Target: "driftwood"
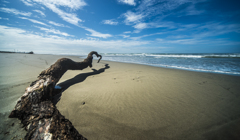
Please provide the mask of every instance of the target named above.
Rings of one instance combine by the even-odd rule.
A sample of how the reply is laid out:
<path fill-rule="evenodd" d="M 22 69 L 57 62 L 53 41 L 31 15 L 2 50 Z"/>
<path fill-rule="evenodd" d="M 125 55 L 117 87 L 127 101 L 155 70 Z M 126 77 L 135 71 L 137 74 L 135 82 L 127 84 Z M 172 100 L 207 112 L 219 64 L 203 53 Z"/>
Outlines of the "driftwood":
<path fill-rule="evenodd" d="M 74 127 L 71 122 L 62 115 L 53 103 L 53 97 L 61 91 L 61 89 L 56 89 L 55 86 L 64 73 L 68 70 L 81 70 L 88 67 L 92 67 L 92 61 L 94 53 L 99 58 L 98 63 L 101 59 L 103 57 L 96 52 L 93 51 L 88 54 L 88 57 L 81 62 L 75 62 L 70 59 L 66 58 L 62 58 L 58 60 L 55 64 L 51 65 L 51 67 L 41 72 L 36 81 L 32 82 L 30 86 L 26 88 L 25 92 L 22 96 L 18 101 L 15 107 L 11 113 L 10 112 L 9 118 L 16 118 L 20 119 L 23 125 L 28 132 L 24 139 L 29 140 L 56 140 L 60 139 L 61 140 L 65 139 L 70 140 L 83 140 L 87 139 L 80 134 L 78 132 Z"/>

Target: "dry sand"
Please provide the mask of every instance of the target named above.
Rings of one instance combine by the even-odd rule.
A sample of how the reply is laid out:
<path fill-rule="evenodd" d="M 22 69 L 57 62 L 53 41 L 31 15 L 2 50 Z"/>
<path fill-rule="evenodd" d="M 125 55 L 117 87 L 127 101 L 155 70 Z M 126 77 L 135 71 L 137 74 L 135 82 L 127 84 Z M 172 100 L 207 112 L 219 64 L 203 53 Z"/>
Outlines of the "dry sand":
<path fill-rule="evenodd" d="M 94 60 L 92 68 L 87 68 L 81 71 L 67 71 L 60 80 L 58 84 L 65 89 L 60 100 L 57 104 L 57 107 L 64 116 L 71 121 L 80 134 L 91 140 L 103 140 L 107 139 L 112 140 L 124 139 L 135 140 L 145 139 L 152 140 L 158 139 L 187 140 L 222 139 L 227 140 L 240 139 L 240 76 L 234 76 L 208 73 L 204 73 L 140 65 L 105 61 L 98 63 Z M 18 120 L 6 118 L 14 107 L 18 98 L 23 94 L 25 89 L 31 82 L 35 80 L 40 72 L 48 67 L 58 59 L 63 57 L 67 57 L 79 62 L 83 60 L 75 56 L 40 55 L 20 54 L 0 54 L 0 139 L 10 139 L 16 136 L 14 139 L 18 139 L 23 138 L 26 132 L 21 128 Z"/>

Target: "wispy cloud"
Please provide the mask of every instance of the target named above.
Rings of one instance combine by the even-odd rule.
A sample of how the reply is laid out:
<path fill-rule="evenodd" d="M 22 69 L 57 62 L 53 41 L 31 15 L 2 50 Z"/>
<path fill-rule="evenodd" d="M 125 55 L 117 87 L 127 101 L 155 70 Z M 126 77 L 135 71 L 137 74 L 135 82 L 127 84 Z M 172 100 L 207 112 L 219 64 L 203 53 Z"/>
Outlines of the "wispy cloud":
<path fill-rule="evenodd" d="M 139 23 L 133 26 L 134 28 L 142 30 L 143 29 L 148 28 L 148 25 L 145 23 Z"/>
<path fill-rule="evenodd" d="M 170 1 L 162 0 L 143 0 L 139 6 L 137 7 L 136 11 L 137 13 L 141 13 L 146 17 L 151 17 L 157 15 L 163 16 L 172 12 L 176 9 L 180 7 L 180 6 L 189 5 L 190 5 L 191 11 L 194 7 L 192 6 L 200 2 L 205 1 L 205 0 L 194 1 L 192 0 L 168 0 Z"/>
<path fill-rule="evenodd" d="M 38 13 L 42 16 L 45 17 L 46 16 L 42 11 L 38 10 L 33 10 L 33 11 Z"/>
<path fill-rule="evenodd" d="M 204 46 L 202 45 L 207 46 L 205 45 L 210 46 L 217 46 L 215 45 L 219 46 L 236 45 L 240 45 L 240 42 L 238 41 L 230 41 L 227 39 L 204 39 L 194 38 L 178 39 L 167 39 L 157 38 L 156 41 L 161 44 L 164 44 L 170 46 L 168 45 L 174 46 L 178 45 L 182 45 L 199 46 Z"/>
<path fill-rule="evenodd" d="M 201 40 L 199 39 L 189 38 L 191 39 L 177 39 L 173 40 L 167 39 L 156 39 L 157 41 L 165 44 L 181 44 L 190 45 L 203 44 L 207 44 L 207 41 L 202 39 Z"/>
<path fill-rule="evenodd" d="M 24 17 L 20 17 L 18 18 L 28 20 L 34 23 L 40 24 L 45 26 L 49 26 L 48 25 L 42 22 L 32 19 L 31 19 Z"/>
<path fill-rule="evenodd" d="M 9 18 L 4 18 L 0 17 L 0 19 L 7 20 L 9 20 Z"/>
<path fill-rule="evenodd" d="M 5 3 L 11 3 L 9 1 L 3 0 L 1 1 Z"/>
<path fill-rule="evenodd" d="M 83 22 L 84 21 L 79 18 L 78 17 L 76 13 L 70 13 L 63 11 L 65 10 L 60 9 L 60 7 L 65 7 L 70 8 L 70 11 L 74 11 L 80 9 L 85 6 L 87 5 L 84 0 L 47 0 L 24 0 L 27 1 L 29 3 L 36 3 L 41 4 L 52 10 L 53 12 L 57 14 L 65 21 L 71 24 L 75 25 L 88 31 L 91 33 L 90 36 L 103 38 L 107 38 L 113 36 L 109 34 L 104 34 L 96 31 L 92 29 L 85 27 L 81 25 L 79 25 L 79 22 Z M 50 24 L 57 26 L 63 26 L 62 24 L 58 24 L 54 22 L 51 21 Z M 108 23 L 117 24 L 114 22 L 110 22 Z"/>
<path fill-rule="evenodd" d="M 118 24 L 118 22 L 112 19 L 113 20 L 103 20 L 102 22 L 103 24 L 116 25 Z"/>
<path fill-rule="evenodd" d="M 124 22 L 128 25 L 131 23 L 137 23 L 141 21 L 143 17 L 143 15 L 142 14 L 138 14 L 130 11 L 128 11 L 122 15 L 125 17 L 125 21 Z"/>
<path fill-rule="evenodd" d="M 163 32 L 156 32 L 158 33 L 148 34 L 136 37 L 131 37 L 131 39 L 136 40 L 138 40 L 145 37 L 157 35 L 164 34 Z"/>
<path fill-rule="evenodd" d="M 90 36 L 96 37 L 105 38 L 112 37 L 112 35 L 108 34 L 104 34 L 96 31 L 92 29 L 85 27 L 81 27 L 83 28 L 91 33 Z"/>
<path fill-rule="evenodd" d="M 198 10 L 196 9 L 196 5 L 200 2 L 207 1 L 205 0 L 194 1 L 190 0 L 168 0 L 170 1 L 162 0 L 142 0 L 138 6 L 138 7 L 121 15 L 124 19 L 124 23 L 127 25 L 130 25 L 136 29 L 138 29 L 133 32 L 138 33 L 142 30 L 148 28 L 157 28 L 162 27 L 173 28 L 169 26 L 171 25 L 165 25 L 161 23 L 163 23 L 163 19 L 171 15 L 179 16 L 196 15 L 202 14 L 206 11 L 202 10 Z M 180 11 L 178 10 L 181 9 Z"/>
<path fill-rule="evenodd" d="M 12 8 L 8 8 L 2 7 L 1 6 L 0 11 L 7 13 L 18 15 L 25 16 L 31 16 L 32 13 L 30 12 L 26 12 L 20 11 L 16 9 Z"/>
<path fill-rule="evenodd" d="M 60 23 L 58 23 L 51 21 L 49 21 L 47 22 L 53 25 L 61 27 L 65 27 L 65 25 Z"/>
<path fill-rule="evenodd" d="M 128 34 L 132 32 L 130 31 L 125 31 L 124 34 Z"/>
<path fill-rule="evenodd" d="M 56 6 L 62 6 L 70 8 L 72 10 L 76 10 L 80 9 L 85 6 L 87 5 L 84 0 L 32 0 L 35 2 L 42 3 L 43 5 L 52 4 Z"/>
<path fill-rule="evenodd" d="M 228 33 L 234 33 L 232 32 L 239 33 L 240 33 L 240 24 L 225 24 L 218 22 L 208 22 L 204 24 L 196 24 L 182 25 L 178 25 L 178 29 L 177 27 L 176 30 L 169 31 L 168 33 L 177 33 L 183 35 L 181 36 L 185 36 L 193 38 L 204 38 L 221 35 Z M 189 34 L 186 34 L 187 33 Z"/>
<path fill-rule="evenodd" d="M 72 36 L 73 38 L 73 35 L 69 35 L 68 33 L 62 32 L 58 30 L 52 29 L 50 29 L 42 27 L 35 26 L 35 27 L 40 29 L 41 30 L 45 31 L 47 33 L 51 33 L 64 36 Z"/>
<path fill-rule="evenodd" d="M 198 34 L 194 34 L 191 36 L 199 38 L 204 38 L 208 37 L 221 35 L 233 32 L 238 33 L 240 33 L 240 24 L 229 24 L 213 23 L 207 23 L 209 24 L 199 26 L 195 29 L 197 33 Z"/>
<path fill-rule="evenodd" d="M 131 39 L 135 40 L 139 40 L 143 38 L 151 36 L 160 35 L 164 36 L 165 41 L 169 43 L 189 44 L 199 43 L 198 40 L 203 40 L 199 42 L 202 42 L 210 37 L 214 37 L 222 35 L 229 33 L 240 33 L 240 24 L 231 24 L 215 23 L 195 24 L 188 24 L 190 25 L 182 24 L 176 24 L 169 22 L 166 23 L 162 23 L 158 28 L 160 27 L 164 27 L 161 32 L 154 33 L 150 34 L 147 34 L 135 37 L 128 37 Z M 147 28 L 156 28 L 157 26 L 158 25 L 153 25 L 149 24 L 148 23 Z M 142 28 L 147 26 L 144 25 L 143 27 L 135 28 L 138 29 L 133 32 L 141 31 Z M 163 31 L 164 28 L 168 28 L 164 30 Z"/>
<path fill-rule="evenodd" d="M 58 8 L 53 4 L 46 4 L 45 6 L 47 7 L 57 14 L 64 20 L 74 25 L 78 25 L 78 22 L 83 22 L 83 20 L 79 19 L 77 16 L 77 14 L 64 12 L 64 11 Z"/>
<path fill-rule="evenodd" d="M 194 7 L 196 6 L 192 4 L 192 5 L 189 6 L 185 9 L 184 9 L 182 13 L 180 11 L 181 14 L 186 15 L 199 15 L 205 13 L 205 11 L 203 10 L 198 10 Z"/>
<path fill-rule="evenodd" d="M 74 11 L 80 9 L 85 6 L 87 5 L 84 0 L 57 0 L 59 1 L 53 0 L 22 0 L 26 5 L 31 6 L 31 4 L 36 3 L 41 4 L 45 6 L 50 9 L 57 14 L 64 20 L 67 22 L 72 23 L 70 24 L 78 25 L 78 22 L 82 22 L 84 21 L 77 17 L 77 14 L 73 13 L 69 13 L 62 10 L 58 7 L 65 7 L 70 8 L 71 11 Z"/>
<path fill-rule="evenodd" d="M 135 6 L 136 4 L 134 0 L 118 0 L 118 2 L 130 5 Z"/>
<path fill-rule="evenodd" d="M 33 2 L 32 4 L 31 0 L 21 0 L 25 5 L 29 6 L 33 6 Z"/>
<path fill-rule="evenodd" d="M 170 22 L 166 22 L 156 23 L 153 22 L 147 23 L 140 22 L 138 23 L 133 26 L 136 30 L 133 31 L 133 33 L 140 33 L 141 31 L 142 30 L 148 28 L 163 28 L 172 29 L 177 27 L 173 24 L 175 23 Z"/>
<path fill-rule="evenodd" d="M 77 10 L 87 5 L 84 0 L 21 0 L 25 5 L 29 6 L 33 6 L 34 3 L 39 3 L 44 5 L 51 4 L 55 5 L 56 6 L 62 6 L 70 8 L 72 10 Z"/>
<path fill-rule="evenodd" d="M 118 36 L 122 36 L 124 38 L 129 38 L 130 36 L 131 35 L 126 35 L 122 34 Z"/>

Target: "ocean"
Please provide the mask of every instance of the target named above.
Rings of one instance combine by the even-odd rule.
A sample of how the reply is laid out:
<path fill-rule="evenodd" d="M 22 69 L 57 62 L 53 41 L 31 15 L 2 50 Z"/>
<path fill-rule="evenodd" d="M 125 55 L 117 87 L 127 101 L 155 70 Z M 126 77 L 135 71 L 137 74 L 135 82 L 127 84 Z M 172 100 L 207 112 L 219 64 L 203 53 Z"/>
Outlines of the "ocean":
<path fill-rule="evenodd" d="M 114 61 L 121 62 L 132 63 L 141 64 L 159 67 L 165 67 L 179 69 L 194 71 L 204 72 L 208 72 L 226 74 L 235 75 L 240 76 L 240 53 L 224 54 L 176 54 L 156 53 L 102 53 L 102 60 Z"/>

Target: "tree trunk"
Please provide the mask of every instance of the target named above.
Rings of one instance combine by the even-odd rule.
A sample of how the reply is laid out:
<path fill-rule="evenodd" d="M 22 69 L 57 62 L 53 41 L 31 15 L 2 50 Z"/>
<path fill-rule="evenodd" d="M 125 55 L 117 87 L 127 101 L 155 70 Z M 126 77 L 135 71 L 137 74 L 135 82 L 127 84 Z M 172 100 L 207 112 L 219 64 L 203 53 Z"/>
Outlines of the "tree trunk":
<path fill-rule="evenodd" d="M 88 57 L 81 62 L 75 62 L 70 59 L 66 58 L 62 58 L 58 60 L 55 64 L 51 65 L 51 67 L 41 72 L 36 81 L 32 82 L 30 86 L 26 88 L 25 92 L 22 96 L 18 101 L 15 107 L 11 113 L 10 112 L 9 118 L 16 118 L 20 119 L 23 125 L 28 132 L 24 139 L 29 140 L 55 140 L 59 139 L 61 140 L 65 139 L 72 140 L 83 140 L 87 139 L 80 134 L 78 132 L 74 127 L 71 122 L 62 115 L 61 114 L 53 103 L 52 100 L 55 95 L 59 93 L 59 89 L 55 89 L 56 84 L 62 76 L 67 70 L 81 70 L 88 67 L 92 67 L 92 63 L 93 55 L 94 54 L 99 57 L 98 63 L 101 59 L 103 57 L 96 52 L 93 51 L 88 54 Z"/>

